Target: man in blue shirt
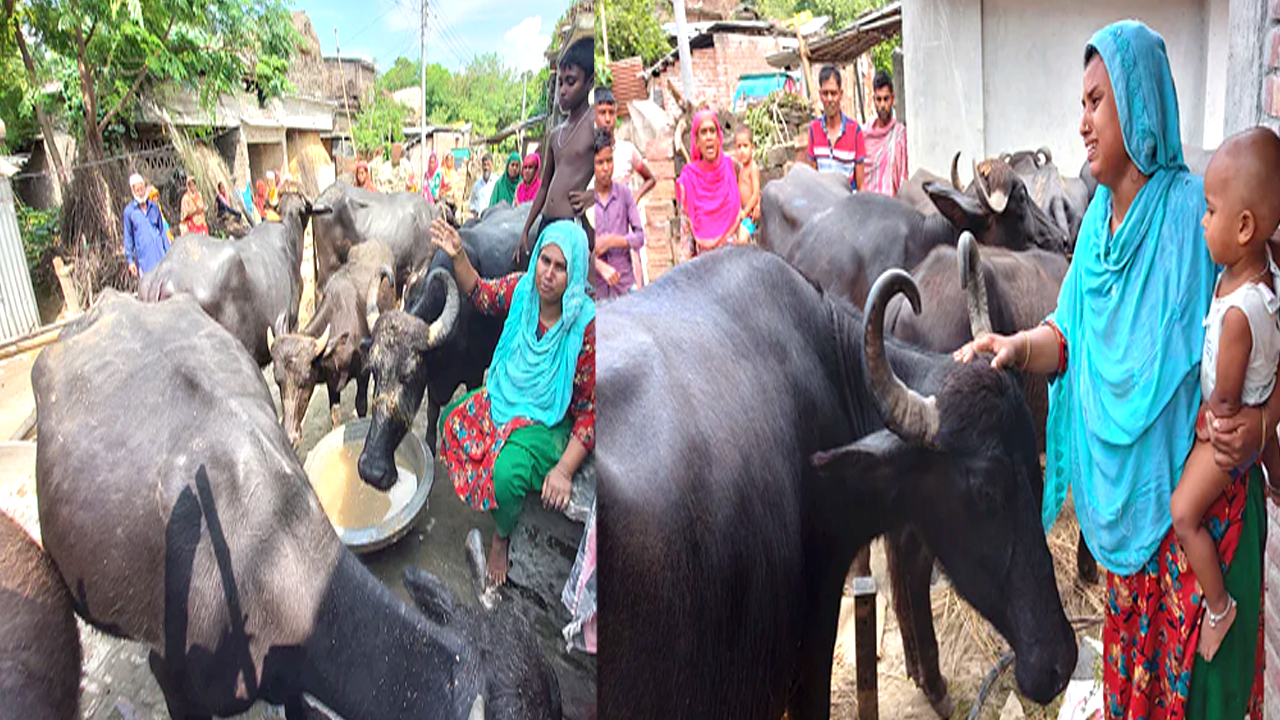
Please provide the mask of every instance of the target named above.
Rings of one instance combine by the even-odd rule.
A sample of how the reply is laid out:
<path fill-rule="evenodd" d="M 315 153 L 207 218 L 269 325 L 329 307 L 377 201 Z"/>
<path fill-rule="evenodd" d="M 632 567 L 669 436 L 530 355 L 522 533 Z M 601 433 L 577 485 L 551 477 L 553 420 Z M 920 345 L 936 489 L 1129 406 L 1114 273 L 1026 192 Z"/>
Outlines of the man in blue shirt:
<path fill-rule="evenodd" d="M 156 266 L 168 251 L 170 244 L 165 234 L 160 209 L 154 202 L 149 201 L 146 195 L 146 185 L 144 180 L 139 174 L 133 174 L 130 178 L 130 185 L 134 200 L 124 207 L 123 213 L 124 251 L 130 274 L 136 277 L 147 272 Z"/>

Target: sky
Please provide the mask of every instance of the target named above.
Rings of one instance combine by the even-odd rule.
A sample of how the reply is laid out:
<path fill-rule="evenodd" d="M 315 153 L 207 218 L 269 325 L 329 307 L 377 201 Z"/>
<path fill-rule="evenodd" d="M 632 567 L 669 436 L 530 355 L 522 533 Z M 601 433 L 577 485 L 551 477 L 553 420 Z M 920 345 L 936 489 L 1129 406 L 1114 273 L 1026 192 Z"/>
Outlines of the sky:
<path fill-rule="evenodd" d="M 552 27 L 569 5 L 567 0 L 429 0 L 427 58 L 429 63 L 440 63 L 452 71 L 461 68 L 474 56 L 495 51 L 504 62 L 518 70 L 536 70 L 545 64 L 543 54 L 549 41 Z M 382 72 L 390 68 L 397 57 L 418 58 L 420 51 L 421 0 L 292 0 L 292 9 L 306 12 L 320 41 L 323 55 L 335 53 L 335 26 L 344 56 L 356 55 L 373 58 Z"/>

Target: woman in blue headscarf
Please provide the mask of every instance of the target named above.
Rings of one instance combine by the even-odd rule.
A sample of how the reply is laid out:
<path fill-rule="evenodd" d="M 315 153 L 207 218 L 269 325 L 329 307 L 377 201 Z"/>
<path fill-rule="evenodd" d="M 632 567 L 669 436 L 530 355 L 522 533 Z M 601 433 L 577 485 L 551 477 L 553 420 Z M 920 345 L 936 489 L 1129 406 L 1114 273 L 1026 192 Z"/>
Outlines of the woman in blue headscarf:
<path fill-rule="evenodd" d="M 571 221 L 552 223 L 540 235 L 531 257 L 536 260 L 532 269 L 495 279 L 480 278 L 463 250 L 458 232 L 440 218 L 431 227 L 432 241 L 452 258 L 458 286 L 480 312 L 506 318 L 488 374 L 487 385 L 445 408 L 441 416 L 441 454 L 459 497 L 476 510 L 492 512 L 497 527 L 488 560 L 490 580 L 498 584 L 505 582 L 508 566 L 508 542 L 520 513 L 522 500 L 529 492 L 540 491 L 545 507 L 562 511 L 568 504 L 572 477 L 594 444 L 595 306 L 586 293 L 589 252 L 585 232 Z"/>
<path fill-rule="evenodd" d="M 1199 362 L 1215 274 L 1200 224 L 1206 208 L 1202 180 L 1188 171 L 1181 152 L 1177 98 L 1162 37 L 1139 22 L 1122 20 L 1097 31 L 1085 48 L 1081 132 L 1098 189 L 1082 221 L 1073 261 L 1061 289 L 1057 309 L 1040 327 L 1008 337 L 987 334 L 956 352 L 966 362 L 977 352 L 994 353 L 993 365 L 1051 375 L 1043 514 L 1046 528 L 1054 522 L 1070 485 L 1078 520 L 1089 547 L 1109 572 L 1104 632 L 1104 704 L 1108 719 L 1261 718 L 1261 663 L 1257 662 L 1261 597 L 1261 558 L 1265 534 L 1261 472 L 1256 468 L 1230 485 L 1205 517 L 1227 571 L 1224 583 L 1238 601 L 1237 618 L 1212 664 L 1197 656 L 1198 627 L 1204 610 L 1199 590 L 1171 528 L 1170 497 L 1193 443 L 1195 417 L 1200 401 Z M 1211 435 L 1219 465 L 1226 469 L 1243 466 L 1274 432 L 1256 408 L 1246 414 L 1213 421 Z M 1267 414 L 1280 414 L 1280 392 L 1268 401 Z"/>

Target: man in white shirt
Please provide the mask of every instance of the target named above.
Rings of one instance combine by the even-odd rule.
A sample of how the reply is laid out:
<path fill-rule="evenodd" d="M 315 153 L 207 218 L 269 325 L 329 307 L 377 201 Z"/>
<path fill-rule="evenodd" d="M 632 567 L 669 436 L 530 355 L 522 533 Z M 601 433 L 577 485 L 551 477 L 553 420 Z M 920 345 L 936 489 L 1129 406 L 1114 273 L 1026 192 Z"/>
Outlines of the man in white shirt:
<path fill-rule="evenodd" d="M 479 215 L 489 206 L 491 193 L 495 183 L 492 173 L 493 169 L 493 160 L 487 152 L 482 159 L 482 175 L 473 185 L 469 207 L 474 218 Z"/>

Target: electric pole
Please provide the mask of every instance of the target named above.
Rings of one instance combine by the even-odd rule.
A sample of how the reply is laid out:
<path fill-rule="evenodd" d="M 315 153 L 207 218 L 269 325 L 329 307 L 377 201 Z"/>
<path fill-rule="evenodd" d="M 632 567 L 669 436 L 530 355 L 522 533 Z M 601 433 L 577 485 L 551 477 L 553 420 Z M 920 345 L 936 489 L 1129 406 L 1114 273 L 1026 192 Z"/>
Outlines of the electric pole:
<path fill-rule="evenodd" d="M 694 92 L 689 41 L 686 22 L 684 0 L 673 0 L 674 11 L 677 29 L 678 41 L 678 53 L 682 88 L 685 98 L 692 107 L 696 107 L 697 103 L 694 97 Z"/>
<path fill-rule="evenodd" d="M 427 69 L 426 56 L 429 6 L 428 0 L 422 0 L 420 71 L 420 160 L 417 171 L 425 189 L 428 178 L 423 177 L 425 174 L 427 153 L 426 144 L 426 125 L 427 121 L 426 104 L 426 73 Z"/>
<path fill-rule="evenodd" d="M 605 0 L 599 0 L 602 37 L 604 44 L 604 58 L 606 65 L 610 65 L 610 59 L 608 41 L 606 13 Z"/>

